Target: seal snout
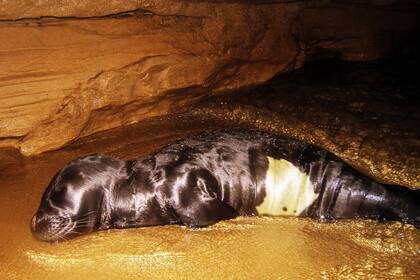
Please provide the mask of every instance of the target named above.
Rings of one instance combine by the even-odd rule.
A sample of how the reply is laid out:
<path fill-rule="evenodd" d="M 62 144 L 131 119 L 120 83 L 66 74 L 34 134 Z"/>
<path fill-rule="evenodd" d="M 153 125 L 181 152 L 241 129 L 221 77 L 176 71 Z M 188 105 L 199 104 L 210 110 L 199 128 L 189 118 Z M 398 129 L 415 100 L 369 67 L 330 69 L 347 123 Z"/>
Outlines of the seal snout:
<path fill-rule="evenodd" d="M 36 215 L 34 215 L 31 220 L 31 228 L 33 234 L 36 228 Z"/>
<path fill-rule="evenodd" d="M 31 223 L 31 229 L 34 236 L 38 239 L 45 241 L 57 241 L 63 238 L 63 234 L 66 234 L 66 229 L 69 228 L 71 221 L 69 218 L 56 215 L 52 215 L 39 212 L 33 216 Z"/>

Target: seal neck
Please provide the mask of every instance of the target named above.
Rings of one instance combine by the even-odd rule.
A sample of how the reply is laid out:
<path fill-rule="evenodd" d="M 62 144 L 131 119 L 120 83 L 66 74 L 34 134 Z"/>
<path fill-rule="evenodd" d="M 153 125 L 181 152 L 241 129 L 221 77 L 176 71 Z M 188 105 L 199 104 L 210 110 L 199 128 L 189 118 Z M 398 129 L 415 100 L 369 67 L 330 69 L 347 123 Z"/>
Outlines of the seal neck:
<path fill-rule="evenodd" d="M 112 178 L 108 178 L 110 183 L 103 187 L 103 193 L 98 211 L 100 216 L 97 224 L 97 228 L 101 230 L 108 229 L 113 227 L 112 223 L 112 219 L 114 211 L 116 198 L 117 195 L 121 186 L 128 186 L 133 174 L 133 167 L 136 161 L 129 160 L 131 161 L 125 161 L 123 165 L 118 169 L 114 172 L 118 175 Z"/>

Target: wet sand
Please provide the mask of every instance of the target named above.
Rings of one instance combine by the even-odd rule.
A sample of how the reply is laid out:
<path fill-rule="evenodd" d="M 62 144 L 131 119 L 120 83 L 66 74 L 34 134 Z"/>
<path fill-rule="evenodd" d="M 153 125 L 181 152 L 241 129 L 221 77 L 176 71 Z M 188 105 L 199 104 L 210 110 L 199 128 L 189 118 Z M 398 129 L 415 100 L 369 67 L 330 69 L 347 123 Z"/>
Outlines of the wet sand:
<path fill-rule="evenodd" d="M 206 101 L 184 114 L 159 119 L 90 136 L 63 149 L 31 158 L 22 157 L 14 150 L 0 150 L 0 279 L 134 279 L 251 279 L 420 279 L 420 231 L 411 226 L 396 222 L 384 223 L 357 220 L 332 223 L 318 223 L 308 219 L 256 217 L 242 217 L 197 230 L 174 225 L 124 230 L 113 230 L 94 233 L 65 242 L 51 244 L 38 241 L 31 236 L 29 222 L 37 207 L 43 191 L 51 178 L 66 162 L 79 155 L 98 152 L 126 159 L 142 156 L 175 139 L 203 130 L 225 127 L 248 127 L 284 133 L 331 149 L 351 163 L 364 159 L 376 166 L 387 165 L 391 175 L 382 172 L 386 169 L 368 169 L 369 164 L 361 164 L 359 168 L 371 176 L 418 188 L 418 183 L 408 172 L 418 172 L 418 128 L 413 126 L 412 106 L 413 94 L 398 83 L 392 87 L 400 89 L 400 103 L 395 102 L 395 92 L 385 95 L 360 94 L 343 94 L 341 99 L 332 94 L 332 88 L 346 92 L 345 84 L 327 85 L 331 91 L 326 92 L 318 87 L 305 102 L 297 102 L 311 92 L 305 91 L 311 84 L 299 87 L 300 95 L 296 93 L 293 98 L 285 98 L 281 83 L 275 82 L 275 89 L 257 102 L 253 91 L 230 97 L 221 97 Z M 352 131 L 373 145 L 366 153 L 355 155 L 345 151 L 357 151 L 357 146 L 352 147 Z M 364 108 L 350 113 L 344 109 L 349 98 Z M 388 155 L 375 154 L 374 145 L 386 151 L 397 151 L 396 160 Z M 375 124 L 391 126 L 391 132 L 371 133 Z M 377 108 L 366 112 L 366 98 L 376 99 Z M 327 104 L 336 104 L 336 109 L 327 114 L 323 108 Z M 313 124 L 311 133 L 304 131 L 309 122 Z M 344 131 L 340 138 L 331 131 Z M 353 92 L 360 92 L 356 86 L 352 85 Z M 406 109 L 398 113 L 398 106 Z M 337 117 L 339 122 L 330 122 Z M 383 86 L 387 81 L 379 81 Z M 323 103 L 315 100 L 328 100 Z"/>

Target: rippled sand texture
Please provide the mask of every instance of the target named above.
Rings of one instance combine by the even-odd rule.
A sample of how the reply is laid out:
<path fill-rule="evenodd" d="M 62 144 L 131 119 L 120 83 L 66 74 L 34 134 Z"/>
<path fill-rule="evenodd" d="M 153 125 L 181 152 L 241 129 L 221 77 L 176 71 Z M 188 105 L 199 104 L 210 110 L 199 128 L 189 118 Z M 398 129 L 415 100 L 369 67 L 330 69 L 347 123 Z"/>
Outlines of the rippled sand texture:
<path fill-rule="evenodd" d="M 345 152 L 355 138 L 335 138 L 331 131 L 334 126 L 331 120 L 338 118 L 337 125 L 366 136 L 367 145 L 375 145 L 398 151 L 394 159 L 389 156 L 375 155 L 373 148 L 367 148 L 368 154 L 349 156 L 350 162 L 365 158 L 381 166 L 386 164 L 397 176 L 391 177 L 402 184 L 406 182 L 417 188 L 416 180 L 400 170 L 414 170 L 418 155 L 417 146 L 418 128 L 413 128 L 413 118 L 405 118 L 411 114 L 411 105 L 399 113 L 395 109 L 395 92 L 388 95 L 393 98 L 380 97 L 376 90 L 362 95 L 343 94 L 343 99 L 332 94 L 334 86 L 330 85 L 327 92 L 315 87 L 312 93 L 315 100 L 324 99 L 326 103 L 344 107 L 346 97 L 366 102 L 366 94 L 373 103 L 372 92 L 377 93 L 375 106 L 361 105 L 363 110 L 352 115 L 345 110 L 334 109 L 330 115 L 311 99 L 292 106 L 299 98 L 300 94 L 287 99 L 279 91 L 277 96 L 272 92 L 258 101 L 248 93 L 238 99 L 209 101 L 190 115 L 181 115 L 122 128 L 92 136 L 61 150 L 32 158 L 25 158 L 10 150 L 0 150 L 0 279 L 230 279 L 420 279 L 420 231 L 411 226 L 396 222 L 383 224 L 372 221 L 343 221 L 335 223 L 319 223 L 306 219 L 261 217 L 257 218 L 241 218 L 222 222 L 207 228 L 196 230 L 175 226 L 168 226 L 98 232 L 61 243 L 51 244 L 37 241 L 30 235 L 29 222 L 38 205 L 42 193 L 52 177 L 67 161 L 79 155 L 95 152 L 101 152 L 127 159 L 141 156 L 177 138 L 205 129 L 238 126 L 259 127 L 257 122 L 253 123 L 240 120 L 245 114 L 249 121 L 253 114 L 258 117 L 261 112 L 275 112 L 279 118 L 286 115 L 296 121 L 291 134 L 301 131 L 300 138 L 327 139 L 319 144 L 339 143 Z M 371 132 L 376 120 L 368 120 L 372 116 L 378 118 L 378 124 L 389 124 L 395 129 L 387 134 Z M 275 118 L 267 118 L 262 128 L 278 132 L 282 124 Z M 316 124 L 317 132 L 328 138 L 320 138 L 310 130 L 304 131 L 300 125 L 309 120 Z M 236 113 L 226 114 L 229 106 L 235 107 L 239 117 L 232 117 Z M 401 100 L 410 103 L 412 95 L 402 95 Z M 344 85 L 337 85 L 335 90 L 347 92 Z M 309 118 L 316 115 L 317 109 L 319 118 Z M 300 115 L 293 112 L 310 112 Z M 394 168 L 399 163 L 403 168 Z M 391 143 L 399 143 L 396 148 Z M 371 111 L 362 111 L 376 107 Z"/>

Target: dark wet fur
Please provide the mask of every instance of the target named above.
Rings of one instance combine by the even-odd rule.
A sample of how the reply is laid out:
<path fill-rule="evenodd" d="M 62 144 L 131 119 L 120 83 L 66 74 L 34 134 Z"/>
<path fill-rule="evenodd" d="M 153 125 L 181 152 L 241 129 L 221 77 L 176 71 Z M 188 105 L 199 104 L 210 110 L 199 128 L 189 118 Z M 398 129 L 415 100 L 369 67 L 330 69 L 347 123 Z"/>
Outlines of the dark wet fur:
<path fill-rule="evenodd" d="M 403 221 L 419 227 L 420 219 L 420 193 L 404 187 L 379 184 L 358 172 L 327 151 L 303 142 L 262 132 L 242 130 L 220 130 L 200 134 L 171 144 L 142 159 L 130 161 L 124 161 L 101 155 L 91 155 L 75 159 L 56 174 L 44 194 L 39 208 L 33 220 L 32 229 L 35 236 L 42 240 L 55 241 L 51 234 L 61 222 L 56 219 L 53 227 L 48 222 L 57 217 L 67 215 L 71 218 L 77 231 L 65 233 L 60 238 L 65 239 L 95 230 L 171 224 L 182 224 L 191 227 L 201 227 L 241 215 L 257 215 L 256 207 L 265 199 L 265 177 L 268 167 L 267 156 L 287 160 L 304 172 L 308 174 L 318 196 L 317 200 L 303 212 L 302 216 L 323 220 L 362 218 Z"/>

